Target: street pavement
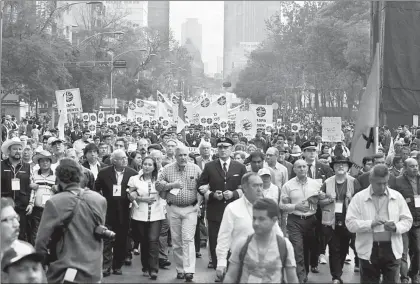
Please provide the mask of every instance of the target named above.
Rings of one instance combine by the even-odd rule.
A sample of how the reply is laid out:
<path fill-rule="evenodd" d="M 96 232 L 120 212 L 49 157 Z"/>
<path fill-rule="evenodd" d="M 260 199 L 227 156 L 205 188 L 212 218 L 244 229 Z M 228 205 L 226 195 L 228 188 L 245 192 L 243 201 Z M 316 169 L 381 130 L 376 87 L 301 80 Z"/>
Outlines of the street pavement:
<path fill-rule="evenodd" d="M 153 282 L 149 278 L 142 275 L 140 256 L 134 256 L 133 261 L 131 266 L 123 266 L 123 275 L 112 275 L 103 279 L 103 283 L 149 283 Z M 196 272 L 194 275 L 194 283 L 214 283 L 215 271 L 207 268 L 208 262 L 208 250 L 201 248 L 202 258 L 196 260 Z M 316 274 L 310 273 L 308 276 L 308 283 L 331 283 L 331 278 L 328 264 L 323 265 L 319 264 L 320 273 Z M 172 264 L 167 270 L 160 269 L 156 283 L 182 283 L 186 280 L 177 280 L 174 264 Z M 354 268 L 354 260 L 349 264 L 345 264 L 344 269 L 344 273 L 342 279 L 345 283 L 359 283 L 359 272 L 353 272 Z M 354 259 L 352 250 L 350 249 L 352 259 Z M 172 263 L 172 253 L 171 251 L 170 260 Z"/>

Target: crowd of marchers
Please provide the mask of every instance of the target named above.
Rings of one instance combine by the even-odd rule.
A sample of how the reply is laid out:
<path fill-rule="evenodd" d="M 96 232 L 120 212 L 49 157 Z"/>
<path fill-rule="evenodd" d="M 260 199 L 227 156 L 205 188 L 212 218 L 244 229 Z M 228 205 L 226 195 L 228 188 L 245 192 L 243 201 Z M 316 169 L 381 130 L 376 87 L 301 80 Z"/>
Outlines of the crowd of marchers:
<path fill-rule="evenodd" d="M 323 143 L 319 132 L 289 132 L 284 129 L 270 133 L 260 129 L 252 140 L 236 132 L 220 133 L 216 127 L 208 131 L 199 126 L 189 127 L 185 137 L 173 129 L 159 130 L 130 123 L 112 127 L 102 126 L 94 133 L 78 124 L 65 129 L 65 139 L 59 139 L 57 129 L 27 133 L 13 128 L 10 123 L 6 123 L 6 138 L 1 147 L 1 249 L 2 283 L 84 282 L 98 283 L 111 274 L 124 276 L 124 267 L 132 264 L 133 257 L 140 256 L 142 275 L 146 281 L 157 280 L 160 269 L 174 269 L 174 278 L 194 281 L 196 259 L 202 257 L 200 249 L 208 249 L 208 269 L 215 269 L 215 282 L 239 283 L 306 283 L 313 273 L 320 273 L 318 266 L 329 263 L 332 283 L 343 283 L 343 266 L 349 260 L 349 247 L 355 252 L 354 271 L 360 274 L 360 283 L 371 283 L 419 282 L 420 250 L 419 239 L 420 201 L 418 165 L 420 156 L 415 147 L 420 139 L 420 133 L 413 135 L 403 126 L 394 139 L 385 125 L 380 131 L 382 146 L 375 155 L 365 157 L 359 173 L 351 175 L 350 146 L 347 137 L 352 130 L 351 126 L 343 126 L 342 142 Z M 171 264 L 168 256 L 171 249 L 173 256 Z"/>

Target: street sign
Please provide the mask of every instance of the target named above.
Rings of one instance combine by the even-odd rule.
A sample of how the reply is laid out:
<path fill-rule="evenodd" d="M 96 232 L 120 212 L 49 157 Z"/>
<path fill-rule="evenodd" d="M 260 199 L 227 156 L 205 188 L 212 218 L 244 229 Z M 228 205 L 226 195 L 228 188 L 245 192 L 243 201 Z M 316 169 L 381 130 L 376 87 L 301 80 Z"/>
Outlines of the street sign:
<path fill-rule="evenodd" d="M 127 65 L 125 60 L 115 60 L 113 63 L 113 67 L 116 68 L 126 68 L 126 64 Z"/>

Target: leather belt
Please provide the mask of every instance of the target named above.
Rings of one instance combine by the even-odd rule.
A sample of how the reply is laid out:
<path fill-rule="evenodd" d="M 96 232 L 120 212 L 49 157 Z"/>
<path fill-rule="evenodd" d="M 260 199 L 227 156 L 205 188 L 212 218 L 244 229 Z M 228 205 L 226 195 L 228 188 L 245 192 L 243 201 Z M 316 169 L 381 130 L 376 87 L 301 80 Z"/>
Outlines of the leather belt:
<path fill-rule="evenodd" d="M 376 247 L 387 246 L 391 245 L 392 242 L 390 241 L 373 241 L 373 247 Z"/>
<path fill-rule="evenodd" d="M 304 215 L 291 214 L 288 216 L 293 216 L 297 218 L 305 220 L 311 218 L 315 216 L 315 214 L 306 216 Z"/>
<path fill-rule="evenodd" d="M 167 202 L 167 205 L 170 206 L 174 205 L 175 206 L 183 208 L 191 206 L 195 206 L 198 202 L 197 200 L 192 203 L 190 204 L 180 204 L 182 205 L 175 204 L 171 202 Z"/>

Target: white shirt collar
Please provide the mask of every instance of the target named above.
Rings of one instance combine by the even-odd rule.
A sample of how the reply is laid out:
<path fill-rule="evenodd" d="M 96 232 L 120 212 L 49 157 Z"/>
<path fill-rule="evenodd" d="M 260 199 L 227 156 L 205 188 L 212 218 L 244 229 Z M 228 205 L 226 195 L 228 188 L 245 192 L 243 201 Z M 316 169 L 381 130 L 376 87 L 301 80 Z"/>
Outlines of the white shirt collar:
<path fill-rule="evenodd" d="M 224 161 L 220 159 L 219 160 L 222 168 L 223 170 L 223 164 L 226 163 L 226 167 L 228 171 L 229 170 L 230 162 L 231 162 L 231 158 L 230 157 L 225 161 Z"/>

